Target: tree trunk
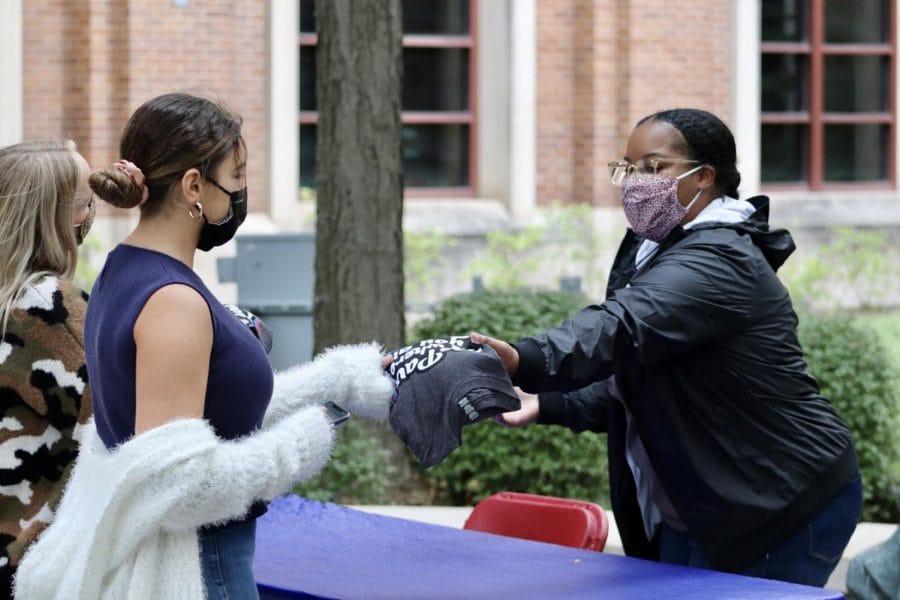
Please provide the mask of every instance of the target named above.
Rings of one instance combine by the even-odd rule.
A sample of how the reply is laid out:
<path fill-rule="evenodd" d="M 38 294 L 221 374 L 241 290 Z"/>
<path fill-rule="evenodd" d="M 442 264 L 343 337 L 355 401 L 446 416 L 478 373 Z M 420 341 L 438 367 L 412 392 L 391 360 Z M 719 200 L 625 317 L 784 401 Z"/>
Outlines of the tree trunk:
<path fill-rule="evenodd" d="M 400 0 L 315 0 L 317 30 L 316 89 L 318 109 L 316 177 L 317 194 L 316 251 L 314 306 L 314 344 L 316 352 L 336 344 L 377 340 L 390 350 L 404 343 L 403 244 L 402 221 L 403 196 L 401 140 L 402 28 Z"/>
<path fill-rule="evenodd" d="M 402 25 L 400 0 L 316 0 L 317 58 L 316 88 L 318 111 L 316 162 L 317 202 L 314 310 L 314 345 L 316 353 L 335 344 L 378 340 L 388 351 L 402 346 L 405 340 L 402 219 L 403 191 L 401 143 Z M 376 462 L 373 468 L 391 483 L 382 503 L 420 503 L 427 499 L 421 478 L 411 467 L 405 447 L 388 426 L 359 420 L 359 435 L 374 436 L 388 452 L 387 462 Z"/>

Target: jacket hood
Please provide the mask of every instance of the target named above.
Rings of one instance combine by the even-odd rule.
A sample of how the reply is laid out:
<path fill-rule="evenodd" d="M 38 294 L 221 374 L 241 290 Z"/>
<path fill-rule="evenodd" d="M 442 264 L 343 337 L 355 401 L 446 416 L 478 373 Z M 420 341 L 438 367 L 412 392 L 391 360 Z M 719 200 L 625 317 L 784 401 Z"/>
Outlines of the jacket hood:
<path fill-rule="evenodd" d="M 769 198 L 765 196 L 755 196 L 746 200 L 756 209 L 748 219 L 737 223 L 713 223 L 698 225 L 695 229 L 729 228 L 750 236 L 754 244 L 760 248 L 771 267 L 776 271 L 783 264 L 796 248 L 790 233 L 784 229 L 770 229 L 768 221 L 769 217 Z"/>

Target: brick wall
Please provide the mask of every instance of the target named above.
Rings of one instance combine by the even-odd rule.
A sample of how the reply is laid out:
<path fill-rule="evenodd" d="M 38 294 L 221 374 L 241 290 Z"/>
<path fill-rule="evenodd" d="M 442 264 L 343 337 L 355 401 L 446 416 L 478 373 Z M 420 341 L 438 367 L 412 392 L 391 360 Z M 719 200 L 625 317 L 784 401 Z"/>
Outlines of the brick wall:
<path fill-rule="evenodd" d="M 98 168 L 116 159 L 119 134 L 130 113 L 144 100 L 164 92 L 184 90 L 217 94 L 244 116 L 249 155 L 250 210 L 264 210 L 268 207 L 266 162 L 280 157 L 267 157 L 267 3 L 262 0 L 50 0 L 23 1 L 24 136 L 65 135 L 74 137 L 92 165 Z M 613 205 L 616 193 L 607 180 L 605 163 L 622 155 L 628 133 L 636 120 L 656 110 L 676 106 L 698 106 L 731 121 L 732 0 L 683 0 L 679 3 L 651 0 L 636 3 L 613 0 L 537 0 L 537 198 L 539 203 L 580 201 L 601 205 Z"/>
<path fill-rule="evenodd" d="M 31 0 L 23 3 L 23 53 L 24 137 L 73 136 L 90 164 L 97 169 L 118 159 L 118 140 L 127 118 L 142 102 L 158 94 L 175 91 L 192 91 L 221 98 L 244 117 L 244 131 L 249 153 L 248 176 L 250 210 L 266 210 L 268 201 L 267 164 L 267 3 L 260 0 L 183 0 L 180 4 L 167 0 Z"/>
<path fill-rule="evenodd" d="M 616 193 L 606 177 L 606 162 L 622 156 L 629 132 L 638 119 L 657 110 L 679 106 L 690 106 L 707 109 L 730 123 L 732 102 L 732 0 L 687 0 L 677 3 L 649 0 L 638 3 L 609 0 L 537 0 L 537 198 L 539 203 L 578 201 L 602 205 L 613 205 Z"/>
<path fill-rule="evenodd" d="M 89 65 L 88 48 L 84 33 L 87 27 L 87 3 L 75 3 L 62 0 L 22 2 L 23 20 L 23 134 L 26 139 L 45 136 L 70 136 L 80 143 L 84 143 L 84 130 L 80 127 L 85 117 L 87 96 L 84 79 Z"/>
<path fill-rule="evenodd" d="M 537 156 L 536 197 L 541 204 L 551 201 L 572 201 L 582 199 L 573 195 L 574 171 L 573 156 L 576 122 L 574 100 L 575 76 L 573 66 L 577 57 L 573 29 L 576 18 L 576 4 L 584 4 L 573 0 L 540 0 L 536 3 L 537 17 L 537 65 L 536 152 Z"/>

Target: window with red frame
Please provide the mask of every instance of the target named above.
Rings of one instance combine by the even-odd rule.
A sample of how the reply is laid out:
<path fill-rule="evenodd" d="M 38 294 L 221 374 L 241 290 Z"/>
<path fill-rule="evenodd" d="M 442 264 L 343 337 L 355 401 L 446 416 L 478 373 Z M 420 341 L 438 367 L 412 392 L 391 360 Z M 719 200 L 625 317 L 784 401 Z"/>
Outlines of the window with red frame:
<path fill-rule="evenodd" d="M 475 108 L 475 0 L 402 0 L 404 79 L 402 97 L 402 137 L 405 187 L 408 195 L 472 195 L 475 188 L 476 113 Z M 300 178 L 302 186 L 315 187 L 315 159 L 317 108 L 315 92 L 316 63 L 315 52 L 316 45 L 314 0 L 300 0 L 299 46 L 300 82 L 299 130 L 300 148 Z"/>
<path fill-rule="evenodd" d="M 792 186 L 814 190 L 848 187 L 888 187 L 894 184 L 895 120 L 894 80 L 896 47 L 894 26 L 895 0 L 762 0 L 761 48 L 761 179 L 765 184 Z"/>

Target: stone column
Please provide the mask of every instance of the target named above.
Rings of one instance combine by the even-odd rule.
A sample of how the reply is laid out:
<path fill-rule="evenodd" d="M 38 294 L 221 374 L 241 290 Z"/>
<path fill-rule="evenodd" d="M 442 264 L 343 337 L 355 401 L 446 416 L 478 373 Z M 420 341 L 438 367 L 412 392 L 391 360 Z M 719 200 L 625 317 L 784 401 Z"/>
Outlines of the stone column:
<path fill-rule="evenodd" d="M 4 90 L 0 94 L 0 147 L 21 141 L 23 133 L 22 72 L 22 11 L 21 0 L 4 0 L 0 13 L 0 90 Z"/>
<path fill-rule="evenodd" d="M 734 103 L 732 124 L 737 148 L 737 156 L 742 180 L 739 190 L 743 198 L 751 196 L 759 192 L 760 182 L 760 43 L 761 38 L 760 21 L 760 0 L 736 0 L 733 16 L 733 44 L 734 66 L 733 91 Z"/>
<path fill-rule="evenodd" d="M 509 204 L 511 215 L 515 221 L 526 221 L 535 207 L 536 177 L 536 51 L 537 41 L 535 0 L 516 0 L 511 2 L 512 28 L 510 119 L 510 188 Z"/>
<path fill-rule="evenodd" d="M 297 37 L 299 2 L 269 2 L 269 143 L 268 152 L 269 188 L 269 215 L 278 225 L 299 226 L 298 202 L 299 184 L 299 131 L 297 118 L 299 110 L 299 63 Z"/>

